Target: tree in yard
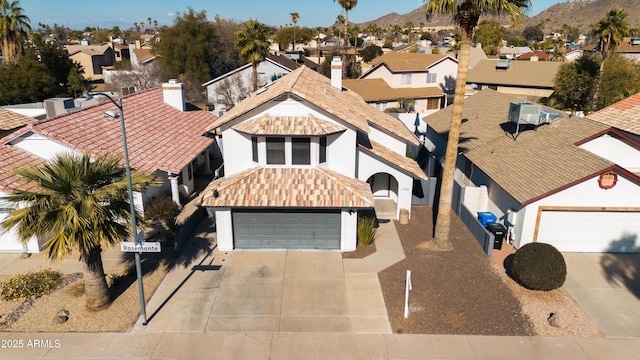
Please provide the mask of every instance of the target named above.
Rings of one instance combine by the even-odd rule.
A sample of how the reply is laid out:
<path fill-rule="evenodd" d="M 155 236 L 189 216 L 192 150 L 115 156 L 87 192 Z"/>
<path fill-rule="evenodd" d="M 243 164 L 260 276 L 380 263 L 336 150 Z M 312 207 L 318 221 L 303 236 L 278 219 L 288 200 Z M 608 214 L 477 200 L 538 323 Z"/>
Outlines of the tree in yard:
<path fill-rule="evenodd" d="M 558 108 L 565 110 L 578 111 L 576 110 L 584 111 L 589 109 L 594 89 L 594 85 L 599 66 L 593 57 L 589 56 L 582 56 L 576 61 L 564 64 L 559 69 L 554 79 L 554 92 L 551 98 Z"/>
<path fill-rule="evenodd" d="M 121 157 L 108 155 L 94 158 L 89 154 L 78 156 L 68 154 L 59 156 L 51 162 L 37 166 L 31 165 L 16 169 L 16 173 L 27 183 L 26 190 L 15 190 L 3 199 L 17 206 L 1 224 L 4 229 L 15 229 L 21 241 L 28 242 L 33 236 L 49 238 L 44 245 L 44 253 L 48 259 L 60 261 L 73 253 L 79 254 L 81 260 L 85 265 L 85 291 L 88 309 L 99 310 L 108 306 L 111 301 L 105 277 L 101 255 L 103 246 L 112 246 L 122 241 L 126 241 L 131 235 L 129 230 L 130 212 L 127 181 L 125 177 L 125 169 L 119 165 Z M 132 178 L 134 188 L 141 192 L 153 179 L 147 176 L 136 176 Z"/>
<path fill-rule="evenodd" d="M 18 63 L 24 43 L 27 38 L 27 31 L 31 29 L 29 24 L 31 20 L 24 13 L 20 5 L 19 1 L 0 0 L 0 49 L 7 64 L 14 64 Z"/>
<path fill-rule="evenodd" d="M 83 69 L 79 66 L 72 68 L 69 72 L 67 79 L 67 92 L 75 98 L 88 90 L 83 77 Z"/>
<path fill-rule="evenodd" d="M 601 55 L 602 59 L 599 72 L 595 84 L 595 90 L 591 107 L 594 112 L 598 109 L 598 101 L 600 84 L 604 70 L 604 63 L 614 52 L 617 46 L 629 32 L 629 25 L 625 18 L 629 15 L 622 9 L 618 7 L 611 10 L 607 13 L 606 17 L 602 19 L 592 27 L 592 35 L 598 38 L 598 49 Z"/>
<path fill-rule="evenodd" d="M 544 38 L 544 33 L 540 26 L 528 26 L 526 27 L 525 27 L 522 34 L 525 39 L 530 42 L 535 42 L 542 41 Z"/>
<path fill-rule="evenodd" d="M 265 59 L 269 54 L 269 44 L 268 40 L 269 30 L 264 24 L 252 19 L 245 23 L 243 30 L 236 32 L 236 43 L 240 53 L 244 59 L 252 64 L 253 70 L 252 79 L 253 91 L 257 91 L 258 87 L 258 76 L 257 65 Z"/>
<path fill-rule="evenodd" d="M 342 8 L 344 9 L 345 13 L 345 22 L 344 20 L 345 28 L 344 32 L 345 40 L 345 50 L 349 43 L 348 38 L 348 33 L 349 11 L 353 9 L 357 4 L 357 0 L 333 0 L 335 1 L 333 2 L 337 1 Z"/>
<path fill-rule="evenodd" d="M 482 48 L 487 55 L 497 55 L 501 45 L 502 41 L 508 37 L 508 31 L 500 22 L 487 20 L 482 20 L 474 31 L 473 38 L 473 42 L 482 44 Z"/>
<path fill-rule="evenodd" d="M 38 61 L 45 65 L 58 84 L 62 88 L 67 82 L 70 72 L 74 69 L 82 74 L 84 71 L 79 63 L 75 63 L 69 58 L 69 54 L 65 47 L 59 42 L 55 41 L 47 42 L 44 41 L 41 36 L 32 36 L 32 46 L 25 49 L 25 57 Z"/>
<path fill-rule="evenodd" d="M 60 89 L 59 85 L 50 73 L 46 66 L 36 60 L 29 58 L 24 58 L 17 64 L 11 64 L 4 66 L 0 66 L 0 105 L 17 104 L 42 101 L 48 98 L 56 95 L 56 91 Z"/>
<path fill-rule="evenodd" d="M 295 50 L 296 39 L 295 35 L 296 25 L 299 18 L 299 14 L 296 12 L 292 12 L 291 14 L 290 12 L 290 17 L 293 24 L 293 46 L 292 50 Z"/>
<path fill-rule="evenodd" d="M 624 56 L 614 55 L 609 58 L 604 65 L 604 70 L 600 86 L 600 95 L 598 101 L 597 108 L 601 109 L 620 101 L 630 96 L 640 92 L 640 63 L 636 60 L 628 58 Z"/>
<path fill-rule="evenodd" d="M 460 27 L 461 37 L 459 59 L 451 120 L 442 175 L 438 208 L 433 239 L 425 243 L 426 248 L 434 250 L 451 250 L 452 246 L 449 237 L 451 222 L 451 212 L 455 166 L 457 158 L 461 122 L 463 113 L 465 89 L 470 53 L 471 38 L 481 15 L 508 15 L 512 23 L 516 24 L 520 21 L 531 4 L 530 0 L 429 0 L 426 4 L 426 13 L 428 17 L 434 14 L 448 14 L 452 16 L 455 23 Z"/>
<path fill-rule="evenodd" d="M 338 48 L 340 48 L 341 36 L 341 30 L 340 26 L 345 23 L 345 19 L 343 15 L 342 14 L 338 14 L 336 18 L 338 34 Z M 346 48 L 346 43 L 345 41 L 344 45 Z"/>
<path fill-rule="evenodd" d="M 369 62 L 375 58 L 383 54 L 383 52 L 381 48 L 375 45 L 370 45 L 366 47 L 360 52 L 360 54 L 364 62 Z"/>

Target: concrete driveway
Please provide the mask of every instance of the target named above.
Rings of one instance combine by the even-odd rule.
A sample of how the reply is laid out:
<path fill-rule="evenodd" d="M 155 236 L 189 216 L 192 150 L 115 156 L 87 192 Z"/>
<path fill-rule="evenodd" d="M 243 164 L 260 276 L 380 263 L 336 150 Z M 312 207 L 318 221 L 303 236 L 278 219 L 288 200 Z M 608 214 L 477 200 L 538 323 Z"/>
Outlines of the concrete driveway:
<path fill-rule="evenodd" d="M 171 270 L 152 297 L 147 306 L 148 324 L 144 327 L 139 319 L 131 332 L 320 332 L 343 333 L 392 333 L 377 274 L 378 273 L 359 270 L 367 266 L 346 266 L 352 270 L 346 271 L 341 254 L 337 252 L 315 251 L 244 251 L 222 252 L 215 250 L 215 233 L 211 232 L 205 220 L 176 267 Z M 344 259 L 348 263 L 355 259 Z"/>
<path fill-rule="evenodd" d="M 563 253 L 567 266 L 568 274 L 564 286 L 580 306 L 596 323 L 606 337 L 640 337 L 640 254 L 569 253 Z"/>

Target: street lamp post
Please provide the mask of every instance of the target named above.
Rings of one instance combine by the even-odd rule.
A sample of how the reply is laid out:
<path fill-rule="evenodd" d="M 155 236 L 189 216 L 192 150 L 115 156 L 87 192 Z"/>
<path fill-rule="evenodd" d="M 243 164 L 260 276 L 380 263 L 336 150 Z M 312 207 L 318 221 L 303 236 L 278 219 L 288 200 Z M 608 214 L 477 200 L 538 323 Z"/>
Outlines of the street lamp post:
<path fill-rule="evenodd" d="M 106 111 L 104 114 L 115 119 L 119 118 L 120 122 L 124 151 L 125 165 L 128 188 L 128 193 L 130 205 L 130 211 L 132 232 L 136 246 L 141 246 L 143 233 L 138 234 L 134 203 L 132 182 L 127 143 L 122 102 L 122 99 L 115 100 L 108 94 L 100 92 L 89 92 L 86 94 L 90 96 L 97 95 L 102 95 L 109 99 L 119 110 L 119 115 L 112 111 Z M 140 308 L 143 326 L 147 324 L 147 319 L 144 294 L 140 256 L 140 252 L 136 252 L 134 253 L 140 302 Z"/>

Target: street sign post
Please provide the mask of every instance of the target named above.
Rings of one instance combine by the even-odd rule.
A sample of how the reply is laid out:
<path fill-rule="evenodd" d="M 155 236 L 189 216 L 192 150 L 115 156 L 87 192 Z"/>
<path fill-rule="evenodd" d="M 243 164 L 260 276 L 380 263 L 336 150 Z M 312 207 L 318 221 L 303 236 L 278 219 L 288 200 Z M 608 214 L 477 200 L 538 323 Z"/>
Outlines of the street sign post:
<path fill-rule="evenodd" d="M 121 251 L 126 252 L 161 252 L 161 247 L 160 242 L 145 242 L 141 243 L 131 242 L 120 242 Z"/>

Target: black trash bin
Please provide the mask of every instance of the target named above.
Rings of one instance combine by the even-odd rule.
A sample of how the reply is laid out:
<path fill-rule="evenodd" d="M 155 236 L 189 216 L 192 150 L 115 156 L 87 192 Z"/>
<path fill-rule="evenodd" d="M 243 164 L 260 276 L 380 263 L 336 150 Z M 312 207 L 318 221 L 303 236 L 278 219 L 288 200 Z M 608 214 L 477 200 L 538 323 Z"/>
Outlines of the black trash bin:
<path fill-rule="evenodd" d="M 491 223 L 487 224 L 486 229 L 494 235 L 494 244 L 493 248 L 496 249 L 500 250 L 502 246 L 502 243 L 506 235 L 506 233 L 507 229 L 502 224 L 498 223 Z"/>

